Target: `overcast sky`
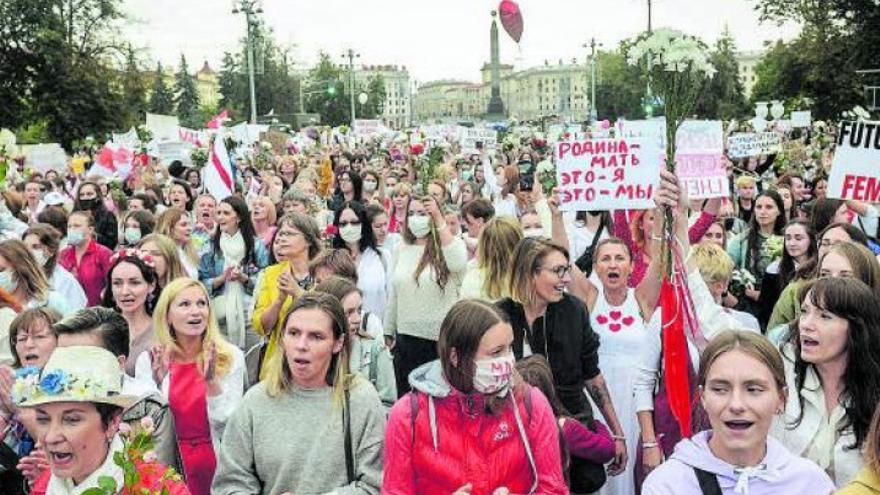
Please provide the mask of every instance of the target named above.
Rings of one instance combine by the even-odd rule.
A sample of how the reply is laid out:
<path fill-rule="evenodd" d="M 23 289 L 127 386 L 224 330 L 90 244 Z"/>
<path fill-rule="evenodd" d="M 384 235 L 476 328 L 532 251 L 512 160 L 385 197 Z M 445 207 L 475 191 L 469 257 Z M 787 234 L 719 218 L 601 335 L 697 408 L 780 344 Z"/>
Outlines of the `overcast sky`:
<path fill-rule="evenodd" d="M 480 67 L 489 57 L 489 12 L 498 5 L 498 0 L 263 0 L 265 20 L 274 29 L 278 43 L 292 46 L 298 62 L 308 65 L 314 62 L 320 49 L 341 61 L 341 52 L 350 47 L 361 53 L 361 63 L 406 65 L 412 77 L 420 82 L 448 78 L 478 81 Z M 580 47 L 594 37 L 608 48 L 644 30 L 647 23 L 647 0 L 518 0 L 524 19 L 524 33 L 519 47 L 501 30 L 501 60 L 521 68 L 542 64 L 546 58 L 558 63 L 559 58 L 582 60 L 587 51 Z M 126 36 L 137 45 L 147 49 L 151 60 L 176 65 L 182 52 L 191 66 L 200 66 L 205 60 L 218 69 L 223 52 L 234 49 L 245 31 L 244 16 L 231 14 L 233 0 L 125 0 L 126 10 L 135 18 L 125 29 Z M 759 50 L 766 40 L 789 39 L 797 34 L 797 27 L 758 23 L 753 0 L 653 0 L 653 23 L 655 27 L 668 26 L 699 36 L 711 44 L 727 23 L 741 50 Z"/>

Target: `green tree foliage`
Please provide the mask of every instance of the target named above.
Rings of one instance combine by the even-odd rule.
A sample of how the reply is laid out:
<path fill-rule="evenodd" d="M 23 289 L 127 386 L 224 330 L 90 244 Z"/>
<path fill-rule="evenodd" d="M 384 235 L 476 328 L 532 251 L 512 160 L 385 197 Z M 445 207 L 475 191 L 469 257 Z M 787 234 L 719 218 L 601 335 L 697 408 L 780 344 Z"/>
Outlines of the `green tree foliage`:
<path fill-rule="evenodd" d="M 350 104 L 343 80 L 348 74 L 332 62 L 328 54 L 321 51 L 318 64 L 309 70 L 308 81 L 304 89 L 306 94 L 305 101 L 306 112 L 315 112 L 320 114 L 324 124 L 336 126 L 350 123 Z M 332 87 L 333 91 L 327 91 Z"/>
<path fill-rule="evenodd" d="M 753 99 L 780 99 L 791 100 L 808 97 L 816 102 L 812 112 L 819 118 L 828 119 L 836 118 L 841 112 L 866 102 L 859 86 L 864 82 L 855 71 L 878 68 L 877 49 L 880 43 L 880 9 L 874 0 L 757 0 L 756 9 L 761 13 L 761 19 L 780 23 L 794 21 L 804 26 L 800 36 L 788 44 L 778 43 L 769 50 L 760 64 L 756 86 L 758 91 L 753 90 Z"/>
<path fill-rule="evenodd" d="M 127 52 L 125 69 L 122 75 L 122 93 L 123 103 L 121 119 L 124 128 L 129 128 L 138 125 L 144 121 L 147 108 L 147 102 L 146 98 L 147 88 L 147 80 L 145 76 L 145 72 L 140 70 L 135 50 L 129 46 Z"/>
<path fill-rule="evenodd" d="M 644 111 L 642 101 L 647 89 L 647 80 L 641 69 L 627 64 L 626 53 L 628 42 L 624 42 L 615 50 L 597 52 L 597 62 L 596 103 L 598 118 L 616 120 L 622 117 L 628 119 L 639 119 L 644 118 Z"/>
<path fill-rule="evenodd" d="M 366 104 L 361 105 L 358 100 L 356 109 L 358 118 L 371 119 L 375 119 L 379 118 L 383 115 L 386 96 L 385 83 L 384 78 L 379 74 L 375 74 L 370 76 L 365 87 L 360 88 L 356 98 L 359 97 L 360 92 L 366 93 L 368 98 Z"/>
<path fill-rule="evenodd" d="M 122 128 L 124 111 L 123 84 L 125 69 L 125 46 L 119 42 L 119 25 L 123 18 L 121 8 L 122 0 L 74 0 L 50 2 L 39 0 L 3 0 L 0 4 L 0 99 L 0 125 L 25 129 L 45 125 L 50 138 L 68 146 L 74 140 L 90 134 L 102 139 L 108 132 Z"/>
<path fill-rule="evenodd" d="M 744 94 L 744 88 L 739 76 L 739 65 L 736 58 L 736 47 L 732 35 L 729 30 L 725 28 L 715 45 L 710 57 L 711 62 L 717 71 L 715 75 L 707 84 L 695 108 L 697 114 L 702 118 L 727 120 L 741 117 L 748 113 L 749 109 Z"/>
<path fill-rule="evenodd" d="M 200 128 L 205 123 L 201 120 L 201 113 L 199 107 L 199 95 L 193 78 L 189 72 L 185 56 L 181 55 L 180 63 L 175 78 L 175 100 L 177 115 L 182 126 Z"/>
<path fill-rule="evenodd" d="M 292 121 L 293 114 L 299 111 L 299 79 L 292 73 L 288 50 L 281 47 L 276 43 L 272 31 L 258 22 L 254 27 L 255 51 L 255 89 L 258 113 L 262 116 L 273 110 L 276 117 L 283 121 Z M 220 88 L 221 96 L 220 107 L 229 109 L 234 119 L 247 119 L 250 113 L 250 99 L 246 47 L 246 39 L 242 39 L 240 54 L 225 53 L 220 73 Z"/>
<path fill-rule="evenodd" d="M 153 82 L 148 108 L 151 113 L 166 115 L 170 115 L 174 113 L 174 95 L 166 83 L 164 76 L 164 70 L 161 63 L 158 63 Z"/>

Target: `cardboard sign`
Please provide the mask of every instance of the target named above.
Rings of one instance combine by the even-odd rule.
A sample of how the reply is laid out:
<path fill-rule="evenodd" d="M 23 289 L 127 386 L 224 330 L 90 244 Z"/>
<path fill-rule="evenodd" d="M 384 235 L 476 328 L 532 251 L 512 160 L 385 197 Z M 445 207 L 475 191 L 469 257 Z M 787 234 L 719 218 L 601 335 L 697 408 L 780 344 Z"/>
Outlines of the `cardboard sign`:
<path fill-rule="evenodd" d="M 792 127 L 796 128 L 800 128 L 809 127 L 812 125 L 811 112 L 809 111 L 797 111 L 791 113 L 791 121 Z"/>
<path fill-rule="evenodd" d="M 373 119 L 356 119 L 355 124 L 354 131 L 357 136 L 364 137 L 369 137 L 382 134 L 384 131 L 384 126 L 381 120 Z"/>
<path fill-rule="evenodd" d="M 845 121 L 840 124 L 837 145 L 828 182 L 827 196 L 831 198 L 863 201 L 873 203 L 880 202 L 880 122 L 858 121 L 860 122 Z"/>
<path fill-rule="evenodd" d="M 561 211 L 632 209 L 645 209 L 654 207 L 653 196 L 659 182 L 660 150 L 639 138 L 614 138 L 561 142 L 556 144 L 557 179 Z"/>
<path fill-rule="evenodd" d="M 729 184 L 725 163 L 723 159 L 723 127 L 721 121 L 686 121 L 682 125 L 676 135 L 676 174 L 679 178 L 690 199 L 705 199 L 719 197 L 727 197 L 729 193 Z"/>
<path fill-rule="evenodd" d="M 48 143 L 50 144 L 27 145 L 21 146 L 21 150 L 25 157 L 26 166 L 38 171 L 43 174 L 51 170 L 62 172 L 67 169 L 67 155 L 63 148 L 57 143 Z"/>
<path fill-rule="evenodd" d="M 782 152 L 781 139 L 781 134 L 774 132 L 763 132 L 761 133 L 735 133 L 728 138 L 728 155 L 732 158 L 739 158 L 757 156 Z"/>
<path fill-rule="evenodd" d="M 729 193 L 729 186 L 723 154 L 723 123 L 719 121 L 705 121 L 689 120 L 682 123 L 676 135 L 676 173 L 691 199 L 704 199 L 718 197 L 726 197 Z M 619 122 L 618 127 L 623 137 L 642 139 L 659 150 L 661 161 L 665 160 L 666 128 L 664 119 L 643 120 Z"/>
<path fill-rule="evenodd" d="M 177 132 L 179 125 L 179 119 L 175 116 L 170 116 L 146 113 L 146 127 L 151 132 L 154 139 L 161 141 L 175 141 L 179 138 Z"/>
<path fill-rule="evenodd" d="M 459 139 L 462 152 L 474 154 L 479 153 L 476 143 L 481 141 L 483 149 L 490 150 L 495 150 L 497 147 L 497 131 L 492 129 L 474 128 L 462 128 Z"/>

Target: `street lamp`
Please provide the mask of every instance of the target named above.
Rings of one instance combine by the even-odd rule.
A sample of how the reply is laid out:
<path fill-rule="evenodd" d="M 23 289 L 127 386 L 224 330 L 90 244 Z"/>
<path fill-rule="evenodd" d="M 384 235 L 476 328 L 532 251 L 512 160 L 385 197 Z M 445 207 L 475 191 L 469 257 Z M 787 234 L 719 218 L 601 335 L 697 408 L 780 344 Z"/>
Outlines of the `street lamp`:
<path fill-rule="evenodd" d="M 591 92 L 590 115 L 590 122 L 597 122 L 598 116 L 596 105 L 596 46 L 601 47 L 602 44 L 596 42 L 595 38 L 591 38 L 591 43 L 582 45 L 583 48 L 591 48 L 590 60 L 591 82 Z"/>
<path fill-rule="evenodd" d="M 348 59 L 350 83 L 350 90 L 351 122 L 350 128 L 354 129 L 356 116 L 355 105 L 355 86 L 354 63 L 354 59 L 360 57 L 360 54 L 356 53 L 353 49 L 349 49 L 341 56 Z"/>
<path fill-rule="evenodd" d="M 251 124 L 257 124 L 257 113 L 255 87 L 254 60 L 254 46 L 253 33 L 256 23 L 254 19 L 255 15 L 262 14 L 261 0 L 233 0 L 233 6 L 232 13 L 237 14 L 241 13 L 245 14 L 247 27 L 246 48 L 246 52 L 248 68 L 249 86 L 251 109 Z"/>

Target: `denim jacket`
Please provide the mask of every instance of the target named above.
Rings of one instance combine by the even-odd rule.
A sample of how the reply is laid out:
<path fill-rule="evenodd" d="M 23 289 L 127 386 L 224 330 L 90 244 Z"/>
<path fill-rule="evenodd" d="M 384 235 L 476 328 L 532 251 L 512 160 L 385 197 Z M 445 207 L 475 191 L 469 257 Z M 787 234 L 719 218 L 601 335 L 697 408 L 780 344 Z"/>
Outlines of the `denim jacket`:
<path fill-rule="evenodd" d="M 221 249 L 214 250 L 213 240 L 204 246 L 200 254 L 199 279 L 206 287 L 211 297 L 215 297 L 223 293 L 224 284 L 214 290 L 211 280 L 219 276 L 223 273 L 225 263 L 223 254 Z M 247 294 L 252 295 L 258 273 L 269 264 L 268 252 L 259 237 L 254 237 L 254 260 L 248 262 L 244 269 L 249 281 L 244 286 Z"/>

